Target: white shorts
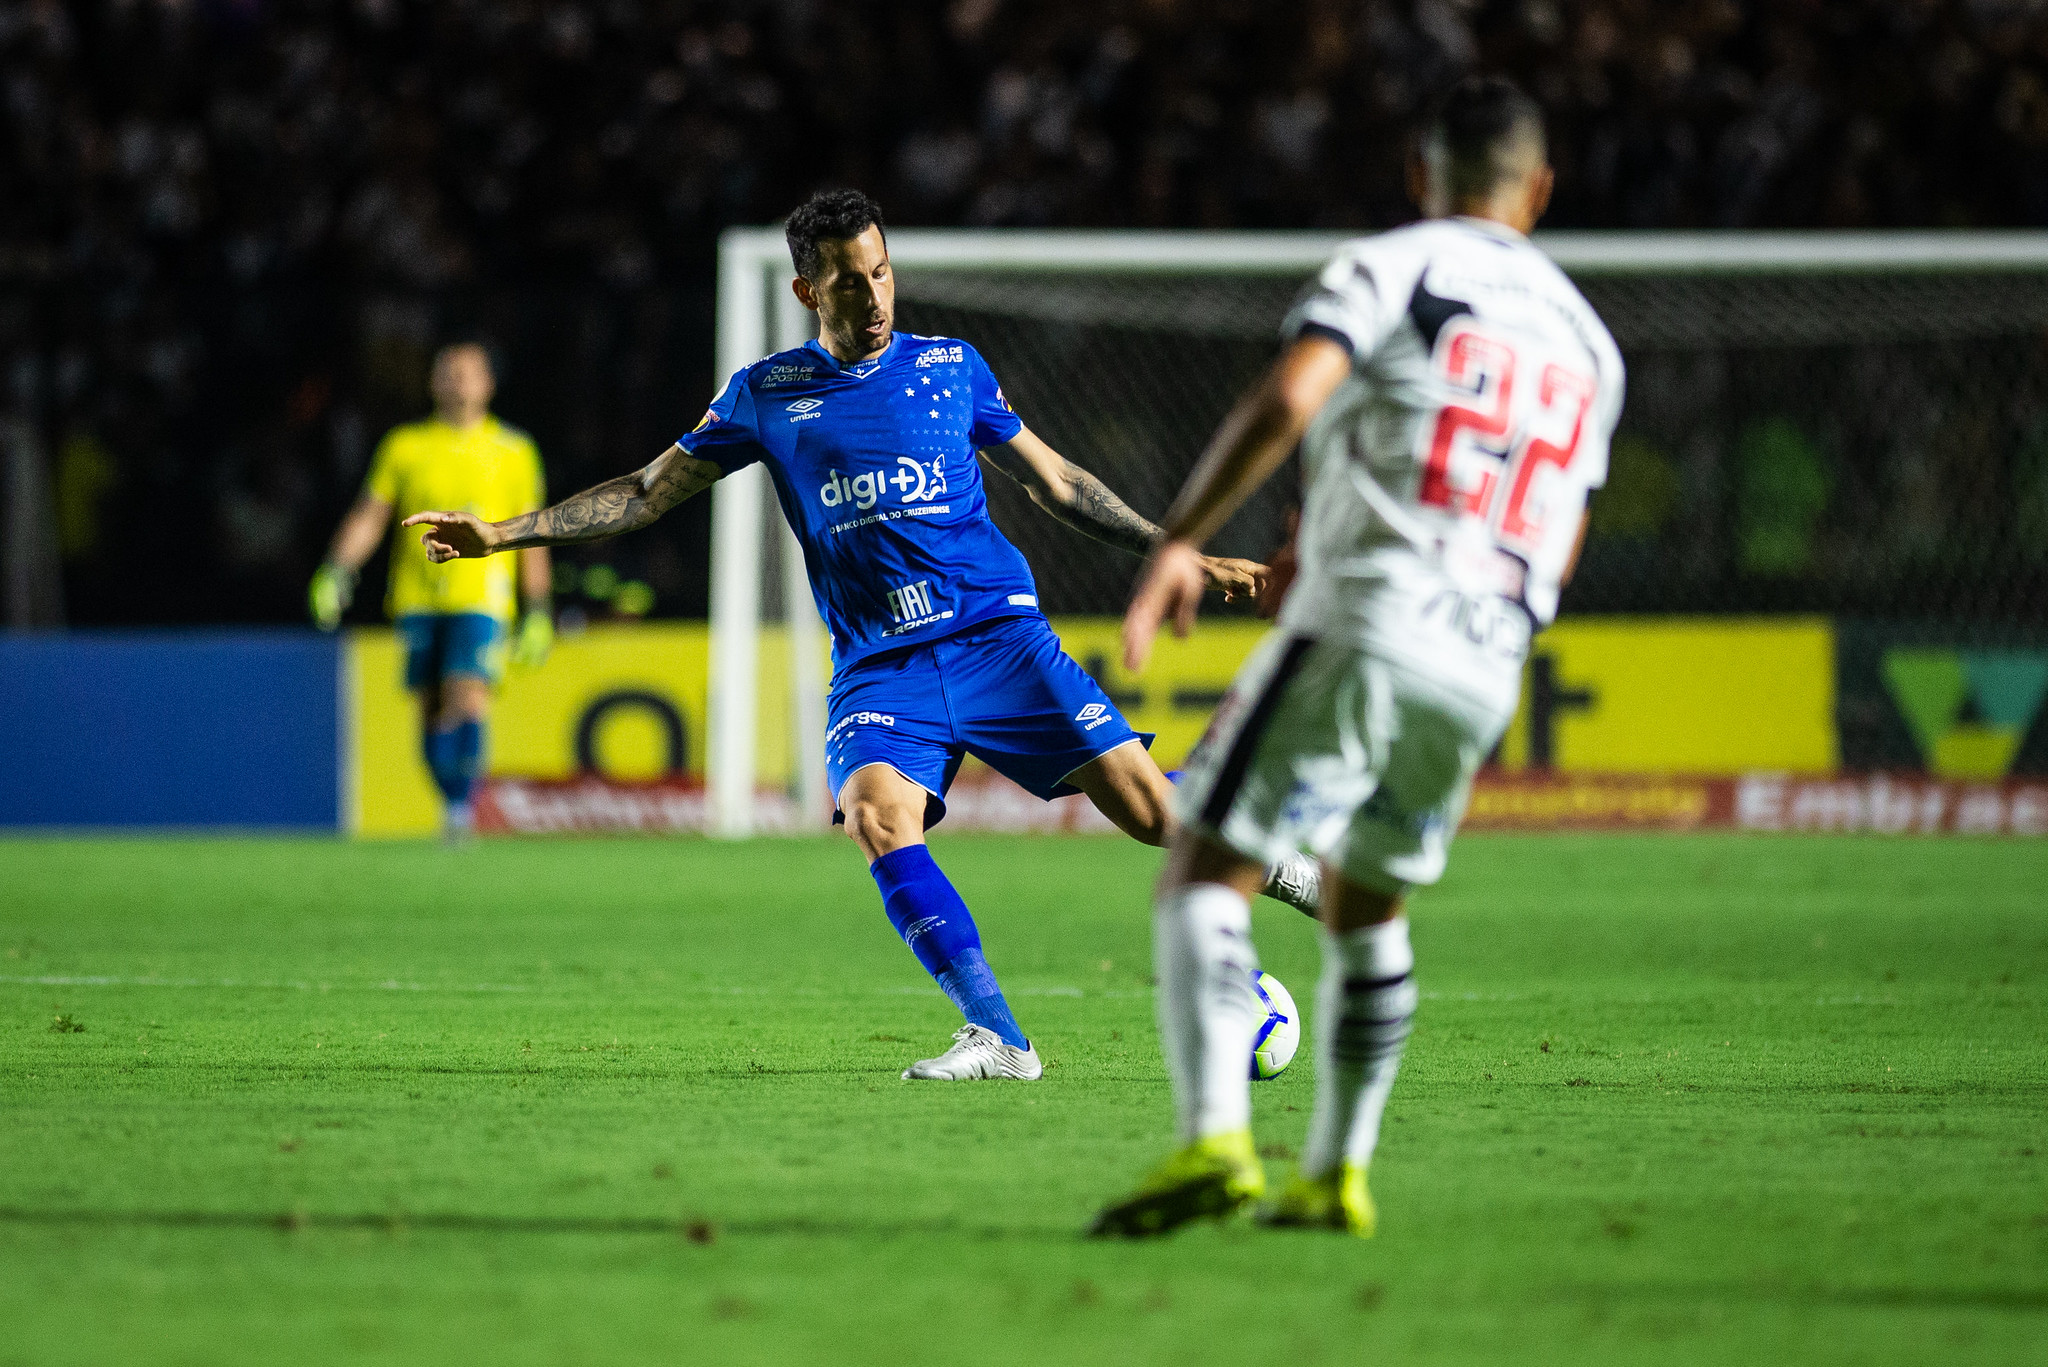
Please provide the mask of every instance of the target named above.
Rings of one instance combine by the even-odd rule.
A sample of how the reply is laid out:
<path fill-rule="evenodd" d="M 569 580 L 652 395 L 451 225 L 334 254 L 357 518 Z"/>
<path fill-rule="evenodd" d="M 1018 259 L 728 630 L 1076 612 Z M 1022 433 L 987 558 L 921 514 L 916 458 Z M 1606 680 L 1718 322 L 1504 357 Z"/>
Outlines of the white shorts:
<path fill-rule="evenodd" d="M 1181 821 L 1248 858 L 1270 863 L 1304 848 L 1325 859 L 1353 883 L 1394 895 L 1410 884 L 1434 884 L 1443 872 L 1448 846 L 1466 807 L 1472 778 L 1513 717 L 1513 697 L 1499 690 L 1465 689 L 1356 645 L 1323 643 L 1306 636 L 1277 632 L 1265 639 L 1240 671 L 1187 764 L 1177 795 Z"/>

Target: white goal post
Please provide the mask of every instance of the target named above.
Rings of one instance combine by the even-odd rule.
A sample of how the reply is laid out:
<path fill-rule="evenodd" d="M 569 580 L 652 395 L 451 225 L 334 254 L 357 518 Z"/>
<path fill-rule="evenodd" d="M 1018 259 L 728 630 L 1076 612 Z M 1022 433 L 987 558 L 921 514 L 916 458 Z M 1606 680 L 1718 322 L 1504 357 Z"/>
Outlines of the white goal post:
<path fill-rule="evenodd" d="M 823 633 L 793 536 L 773 506 L 772 485 L 758 464 L 720 480 L 713 494 L 710 681 L 707 756 L 711 834 L 729 838 L 747 837 L 767 825 L 817 830 L 830 820 L 823 751 L 825 690 Z M 1722 278 L 1773 274 L 1807 279 L 1978 272 L 2048 274 L 2048 231 L 1890 232 L 1562 232 L 1538 234 L 1538 243 L 1574 277 Z M 889 233 L 890 255 L 899 275 L 913 279 L 944 274 L 1067 277 L 1201 277 L 1305 281 L 1348 235 L 1317 232 L 1164 232 L 909 229 Z M 801 344 L 815 335 L 813 320 L 788 289 L 792 271 L 780 227 L 729 229 L 720 240 L 715 384 L 764 355 Z M 772 535 L 787 634 L 791 780 L 786 811 L 796 819 L 762 820 L 757 788 L 764 575 Z"/>

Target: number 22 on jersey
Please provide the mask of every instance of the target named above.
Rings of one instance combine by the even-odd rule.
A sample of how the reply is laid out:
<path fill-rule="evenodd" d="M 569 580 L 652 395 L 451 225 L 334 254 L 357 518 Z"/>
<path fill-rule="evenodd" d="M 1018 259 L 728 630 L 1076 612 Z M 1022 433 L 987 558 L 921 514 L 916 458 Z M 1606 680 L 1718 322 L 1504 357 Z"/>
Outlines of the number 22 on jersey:
<path fill-rule="evenodd" d="M 1526 557 L 1536 553 L 1545 539 L 1547 477 L 1567 474 L 1577 453 L 1596 388 L 1594 379 L 1544 356 L 1535 342 L 1488 329 L 1475 318 L 1454 319 L 1437 342 L 1432 365 L 1459 397 L 1443 406 L 1429 432 L 1417 501 L 1487 522 L 1499 544 Z"/>

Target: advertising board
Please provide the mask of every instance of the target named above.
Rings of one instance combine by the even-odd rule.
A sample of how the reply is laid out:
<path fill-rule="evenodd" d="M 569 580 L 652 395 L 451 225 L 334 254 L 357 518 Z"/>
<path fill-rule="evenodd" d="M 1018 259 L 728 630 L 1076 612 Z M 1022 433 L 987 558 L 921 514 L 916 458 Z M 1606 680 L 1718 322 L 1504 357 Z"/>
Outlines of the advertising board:
<path fill-rule="evenodd" d="M 1568 619 L 1542 636 L 1526 670 L 1522 706 L 1472 795 L 1469 829 L 1806 829 L 2033 834 L 2040 823 L 2039 777 L 2048 776 L 2048 649 L 2031 642 L 1956 641 L 1934 630 L 1811 618 L 1723 619 Z M 491 727 L 491 772 L 478 812 L 485 829 L 530 832 L 701 831 L 710 633 L 701 622 L 602 627 L 565 637 L 545 667 L 508 674 Z M 364 836 L 421 836 L 435 831 L 439 805 L 419 759 L 417 706 L 401 687 L 401 650 L 388 630 L 352 632 L 340 657 L 342 712 L 308 713 L 334 737 L 341 799 L 328 818 Z M 1267 628 L 1241 619 L 1207 620 L 1191 640 L 1164 639 L 1143 677 L 1121 670 L 1117 621 L 1084 617 L 1054 622 L 1066 646 L 1141 730 L 1157 732 L 1154 754 L 1170 769 L 1186 758 L 1232 676 Z M 1084 801 L 1040 804 L 969 760 L 951 797 L 948 829 L 1106 830 Z M 805 827 L 785 790 L 794 768 L 787 704 L 785 642 L 772 632 L 764 636 L 758 705 L 764 830 Z M 136 816 L 205 822 L 226 807 L 79 801 L 79 778 L 15 800 L 15 824 L 57 817 L 88 825 Z M 40 664 L 12 674 L 15 690 L 43 688 L 54 710 L 66 685 L 35 683 Z M 237 716 L 228 687 L 215 685 L 221 717 Z"/>
<path fill-rule="evenodd" d="M 112 631 L 0 635 L 0 827 L 334 829 L 340 812 L 344 716 L 336 686 L 339 651 L 332 639 L 295 631 Z"/>

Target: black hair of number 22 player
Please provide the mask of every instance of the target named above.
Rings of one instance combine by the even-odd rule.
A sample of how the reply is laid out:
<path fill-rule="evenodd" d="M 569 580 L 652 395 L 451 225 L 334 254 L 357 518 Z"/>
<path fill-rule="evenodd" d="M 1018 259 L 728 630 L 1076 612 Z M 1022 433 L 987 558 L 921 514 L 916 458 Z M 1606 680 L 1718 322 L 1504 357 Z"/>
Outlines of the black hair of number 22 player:
<path fill-rule="evenodd" d="M 1424 134 L 1424 146 L 1441 156 L 1455 195 L 1481 196 L 1542 161 L 1547 152 L 1541 107 L 1512 81 L 1502 77 L 1471 76 L 1460 81 L 1436 104 Z"/>

